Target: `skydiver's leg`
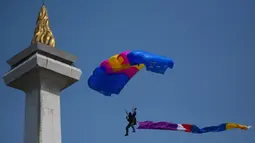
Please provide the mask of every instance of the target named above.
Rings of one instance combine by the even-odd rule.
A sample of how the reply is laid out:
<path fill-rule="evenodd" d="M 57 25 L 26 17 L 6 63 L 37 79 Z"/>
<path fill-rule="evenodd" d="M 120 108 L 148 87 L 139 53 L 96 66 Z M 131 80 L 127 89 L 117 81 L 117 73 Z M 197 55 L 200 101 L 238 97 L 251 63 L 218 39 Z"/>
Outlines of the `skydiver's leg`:
<path fill-rule="evenodd" d="M 132 122 L 131 126 L 133 130 L 133 132 L 136 132 L 134 126 L 134 124 Z"/>
<path fill-rule="evenodd" d="M 128 136 L 129 128 L 131 127 L 131 123 L 128 123 L 127 127 L 126 125 L 126 132 L 125 136 Z"/>

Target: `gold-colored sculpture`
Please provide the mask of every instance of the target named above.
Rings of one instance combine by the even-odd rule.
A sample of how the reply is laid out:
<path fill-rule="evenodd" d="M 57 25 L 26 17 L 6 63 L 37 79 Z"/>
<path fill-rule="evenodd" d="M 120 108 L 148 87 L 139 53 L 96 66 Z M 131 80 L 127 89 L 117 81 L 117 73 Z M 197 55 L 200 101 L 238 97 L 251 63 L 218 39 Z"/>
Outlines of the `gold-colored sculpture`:
<path fill-rule="evenodd" d="M 43 44 L 48 45 L 52 47 L 55 47 L 55 39 L 51 30 L 49 26 L 49 19 L 47 10 L 45 6 L 46 5 L 42 5 L 41 9 L 38 16 L 36 26 L 34 33 L 34 35 L 31 43 L 34 44 L 38 42 Z"/>

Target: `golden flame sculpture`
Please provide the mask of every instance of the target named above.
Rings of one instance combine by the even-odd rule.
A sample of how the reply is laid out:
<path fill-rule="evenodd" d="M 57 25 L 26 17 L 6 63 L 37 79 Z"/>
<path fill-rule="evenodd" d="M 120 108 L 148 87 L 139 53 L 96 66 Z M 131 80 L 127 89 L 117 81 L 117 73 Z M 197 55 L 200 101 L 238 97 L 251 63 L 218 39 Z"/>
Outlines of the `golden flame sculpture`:
<path fill-rule="evenodd" d="M 46 5 L 42 5 L 42 6 L 39 13 L 37 20 L 36 27 L 34 33 L 33 40 L 32 38 L 31 44 L 34 44 L 38 42 L 43 44 L 48 45 L 52 47 L 55 47 L 55 39 L 51 30 L 49 26 L 49 19 L 47 10 L 45 6 Z"/>

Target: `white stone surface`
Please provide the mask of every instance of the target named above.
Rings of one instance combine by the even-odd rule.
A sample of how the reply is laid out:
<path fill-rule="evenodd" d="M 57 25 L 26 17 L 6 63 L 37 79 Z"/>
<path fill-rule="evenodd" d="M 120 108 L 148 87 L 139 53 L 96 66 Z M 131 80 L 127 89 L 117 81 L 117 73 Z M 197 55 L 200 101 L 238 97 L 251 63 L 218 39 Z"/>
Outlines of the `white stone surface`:
<path fill-rule="evenodd" d="M 21 64 L 5 74 L 3 78 L 4 78 L 5 84 L 14 88 L 20 89 L 20 90 L 24 91 L 28 88 L 31 88 L 23 84 L 23 81 L 26 80 L 26 82 L 32 81 L 36 78 L 42 79 L 41 75 L 45 77 L 42 78 L 45 78 L 49 80 L 48 74 L 51 74 L 51 76 L 55 76 L 53 74 L 58 77 L 58 86 L 63 86 L 61 87 L 60 88 L 60 92 L 61 91 L 72 84 L 80 79 L 82 73 L 81 70 L 75 67 L 65 64 L 53 59 L 47 57 L 37 53 L 31 57 L 27 60 Z M 47 84 L 52 84 L 51 82 L 47 82 Z M 36 69 L 39 70 L 39 71 L 32 71 Z M 35 76 L 36 73 L 40 77 Z M 40 84 L 43 86 L 43 84 L 39 83 Z M 29 72 L 33 72 L 33 74 L 31 73 Z M 47 74 L 44 73 L 47 72 Z"/>
<path fill-rule="evenodd" d="M 40 92 L 39 90 L 35 90 L 28 93 L 26 94 L 25 117 L 25 124 L 24 139 L 24 143 L 39 143 L 39 129 L 40 129 L 38 125 L 40 124 L 40 120 L 39 122 L 40 117 L 40 113 L 38 109 L 40 108 L 39 101 L 40 96 L 39 92 Z"/>
<path fill-rule="evenodd" d="M 75 80 L 79 80 L 81 76 L 82 73 L 81 70 L 75 67 L 71 66 L 67 64 L 62 63 L 58 61 L 36 53 L 37 54 L 35 54 L 27 60 L 21 64 L 5 74 L 4 77 L 5 83 L 7 84 L 15 80 L 19 77 L 28 72 L 32 69 L 36 67 L 39 67 L 47 69 L 60 74 L 74 79 Z"/>
<path fill-rule="evenodd" d="M 59 95 L 54 94 L 43 90 L 41 90 L 41 119 L 41 139 L 40 143 L 61 143 L 61 128 L 60 109 L 60 99 Z"/>

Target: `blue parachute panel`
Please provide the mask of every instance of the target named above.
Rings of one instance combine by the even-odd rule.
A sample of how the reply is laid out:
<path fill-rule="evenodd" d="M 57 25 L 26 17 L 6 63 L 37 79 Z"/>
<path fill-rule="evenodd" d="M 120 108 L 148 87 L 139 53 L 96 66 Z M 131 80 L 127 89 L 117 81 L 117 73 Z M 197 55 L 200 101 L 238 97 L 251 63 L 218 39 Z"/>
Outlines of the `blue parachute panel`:
<path fill-rule="evenodd" d="M 93 74 L 89 77 L 88 82 L 88 86 L 92 89 L 97 91 L 106 96 L 111 96 L 111 94 L 119 94 L 122 89 L 127 83 L 129 80 L 128 76 L 124 74 L 118 74 L 120 73 L 113 74 L 109 74 L 105 73 L 105 70 L 100 67 L 97 67 L 93 72 Z"/>
<path fill-rule="evenodd" d="M 144 65 L 146 66 L 146 70 L 149 71 L 161 74 L 164 74 L 167 69 L 167 68 L 171 68 L 171 70 L 174 66 L 174 61 L 169 58 L 165 58 L 167 57 L 160 56 L 146 52 L 138 51 L 131 51 L 127 56 L 131 65 L 145 64 Z"/>

